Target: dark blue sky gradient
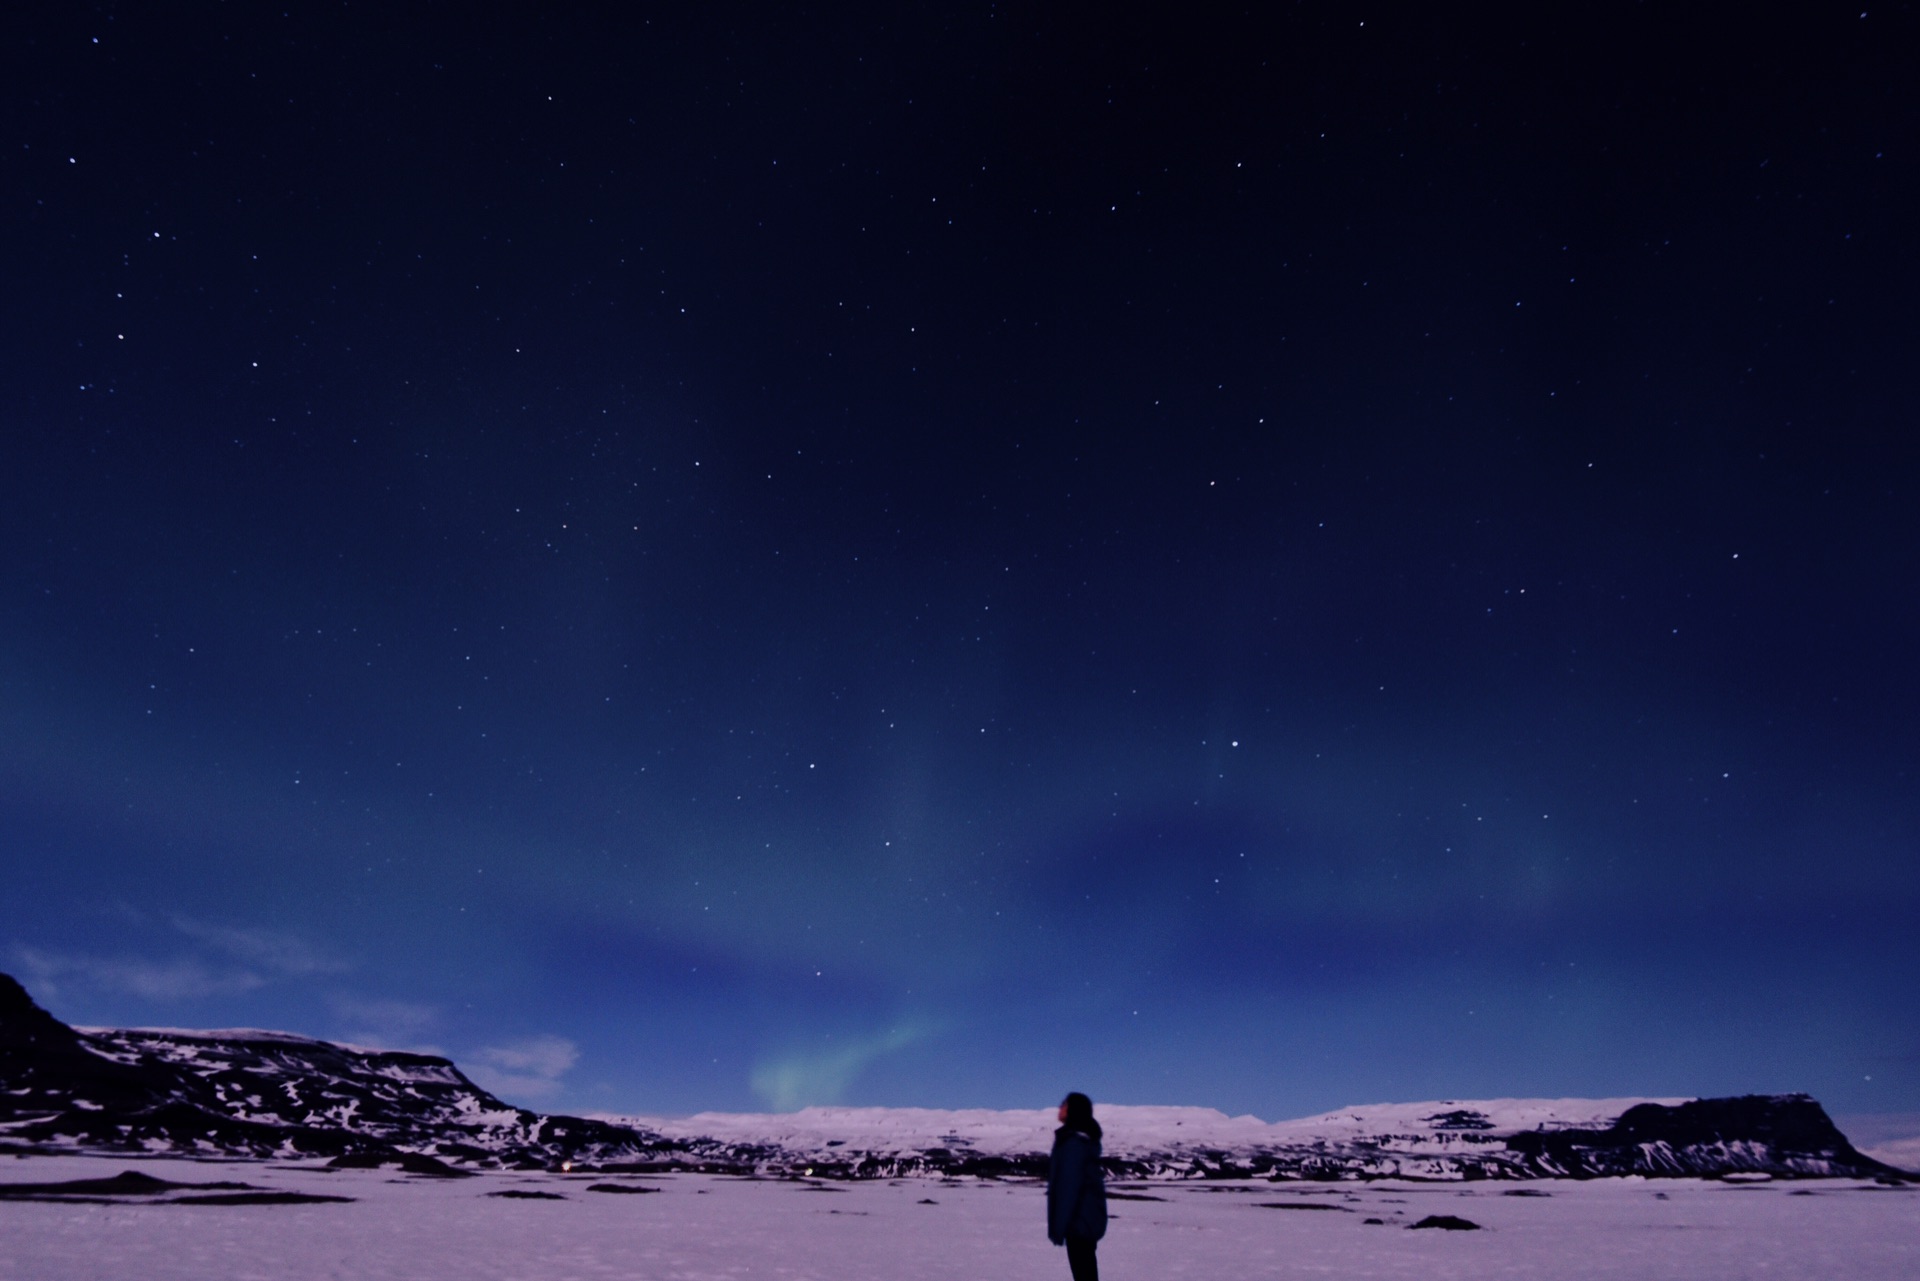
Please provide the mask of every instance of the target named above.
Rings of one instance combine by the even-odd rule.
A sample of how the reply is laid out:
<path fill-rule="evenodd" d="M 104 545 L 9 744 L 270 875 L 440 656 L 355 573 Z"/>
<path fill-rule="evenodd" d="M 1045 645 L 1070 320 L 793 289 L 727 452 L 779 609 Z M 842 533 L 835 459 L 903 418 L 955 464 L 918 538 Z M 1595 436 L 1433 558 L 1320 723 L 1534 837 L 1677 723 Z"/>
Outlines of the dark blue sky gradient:
<path fill-rule="evenodd" d="M 1199 1103 L 1276 1117 L 1389 1098 L 1813 1091 L 1838 1112 L 1920 1112 L 1917 478 L 1914 21 L 1906 8 L 1454 17 L 1303 3 L 1248 15 L 986 4 L 874 12 L 673 5 L 600 20 L 481 6 L 64 8 L 8 18 L 0 157 L 0 535 L 0 963 L 70 1022 L 264 1026 L 448 1051 L 509 1097 L 541 1107 L 672 1112 L 819 1102 L 1028 1107 L 1078 1087 L 1105 1101 Z"/>

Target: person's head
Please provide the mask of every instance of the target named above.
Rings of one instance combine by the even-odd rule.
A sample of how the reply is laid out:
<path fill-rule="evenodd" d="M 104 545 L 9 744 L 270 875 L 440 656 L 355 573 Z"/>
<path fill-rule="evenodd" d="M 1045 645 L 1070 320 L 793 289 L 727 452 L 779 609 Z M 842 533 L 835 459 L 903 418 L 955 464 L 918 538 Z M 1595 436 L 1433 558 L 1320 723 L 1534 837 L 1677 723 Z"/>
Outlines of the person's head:
<path fill-rule="evenodd" d="M 1092 1100 L 1086 1095 L 1079 1092 L 1069 1092 L 1061 1103 L 1059 1111 L 1059 1119 L 1062 1124 L 1074 1129 L 1085 1130 L 1089 1129 L 1094 1120 Z"/>

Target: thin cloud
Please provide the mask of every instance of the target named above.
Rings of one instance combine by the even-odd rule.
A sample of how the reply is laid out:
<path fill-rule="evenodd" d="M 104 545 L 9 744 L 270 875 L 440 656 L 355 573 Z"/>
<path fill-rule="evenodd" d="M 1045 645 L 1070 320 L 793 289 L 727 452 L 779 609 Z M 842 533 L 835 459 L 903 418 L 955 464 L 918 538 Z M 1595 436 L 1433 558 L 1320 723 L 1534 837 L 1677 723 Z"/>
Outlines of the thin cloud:
<path fill-rule="evenodd" d="M 127 994 L 158 1001 L 175 1001 L 252 991 L 264 985 L 266 980 L 250 970 L 233 968 L 217 969 L 191 958 L 164 960 L 127 956 L 111 957 L 52 952 L 17 944 L 11 951 L 16 960 L 33 979 L 36 990 L 47 999 L 57 999 L 61 993 L 79 988 Z"/>
<path fill-rule="evenodd" d="M 353 1044 L 423 1054 L 444 1055 L 441 1047 L 425 1039 L 442 1024 L 442 1015 L 437 1007 L 422 1003 L 337 993 L 327 997 L 327 1002 L 337 1019 L 350 1029 L 341 1038 Z"/>
<path fill-rule="evenodd" d="M 290 977 L 343 972 L 351 968 L 347 962 L 329 954 L 297 932 L 260 927 L 238 927 L 217 925 L 177 915 L 169 919 L 176 930 L 239 961 L 259 969 Z"/>
<path fill-rule="evenodd" d="M 496 1095 L 536 1099 L 551 1097 L 562 1088 L 561 1078 L 578 1062 L 579 1050 L 574 1041 L 554 1035 L 544 1035 L 478 1050 L 466 1070 L 470 1079 Z"/>

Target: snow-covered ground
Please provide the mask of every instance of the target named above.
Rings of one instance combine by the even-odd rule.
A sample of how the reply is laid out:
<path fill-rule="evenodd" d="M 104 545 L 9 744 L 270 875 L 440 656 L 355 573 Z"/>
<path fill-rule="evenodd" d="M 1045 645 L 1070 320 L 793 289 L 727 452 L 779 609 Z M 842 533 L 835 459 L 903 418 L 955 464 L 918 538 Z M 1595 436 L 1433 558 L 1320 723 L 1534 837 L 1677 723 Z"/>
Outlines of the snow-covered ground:
<path fill-rule="evenodd" d="M 51 1281 L 67 1278 L 380 1278 L 547 1281 L 602 1277 L 662 1281 L 753 1278 L 889 1281 L 904 1277 L 1065 1280 L 1066 1260 L 1044 1240 L 1041 1188 L 1030 1182 L 914 1180 L 844 1184 L 679 1175 L 658 1178 L 497 1173 L 459 1180 L 404 1177 L 392 1171 L 183 1160 L 43 1156 L 0 1160 L 0 1184 L 107 1177 L 127 1168 L 180 1183 L 236 1181 L 264 1189 L 353 1197 L 352 1202 L 282 1205 L 0 1202 L 0 1278 Z M 1108 1279 L 1296 1277 L 1474 1279 L 1815 1277 L 1878 1281 L 1920 1277 L 1920 1189 L 1840 1180 L 1740 1183 L 1628 1179 L 1510 1184 L 1188 1182 L 1115 1185 L 1120 1197 L 1100 1262 Z M 1407 1230 L 1418 1219 L 1443 1213 L 1475 1222 L 1482 1231 Z M 648 1195 L 590 1191 L 594 1184 L 658 1189 Z"/>

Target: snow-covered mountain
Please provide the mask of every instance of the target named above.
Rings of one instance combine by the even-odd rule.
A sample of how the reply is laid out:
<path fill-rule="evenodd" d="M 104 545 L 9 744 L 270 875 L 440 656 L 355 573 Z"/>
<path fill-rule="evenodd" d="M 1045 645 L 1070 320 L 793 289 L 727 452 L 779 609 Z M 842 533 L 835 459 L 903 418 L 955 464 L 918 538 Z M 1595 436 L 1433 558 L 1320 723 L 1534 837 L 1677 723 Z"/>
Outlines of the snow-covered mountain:
<path fill-rule="evenodd" d="M 356 1048 L 275 1032 L 74 1029 L 41 1010 L 15 980 L 0 974 L 0 1152 L 137 1151 L 249 1157 L 330 1157 L 343 1164 L 397 1164 L 422 1173 L 477 1167 L 677 1169 L 842 1178 L 950 1175 L 1017 1177 L 1043 1175 L 1055 1120 L 1049 1111 L 814 1108 L 787 1115 L 702 1114 L 686 1119 L 547 1116 L 508 1105 L 475 1085 L 444 1057 Z M 1102 1106 L 1107 1165 L 1114 1176 L 1134 1178 L 1441 1179 L 1764 1174 L 1779 1176 L 1896 1177 L 1896 1172 L 1858 1153 L 1813 1098 L 1789 1095 L 1723 1099 L 1503 1100 L 1371 1105 L 1278 1124 L 1201 1108 Z"/>
<path fill-rule="evenodd" d="M 1817 1102 L 1803 1094 L 1719 1099 L 1497 1100 L 1368 1105 L 1278 1124 L 1199 1107 L 1101 1106 L 1106 1162 L 1116 1175 L 1135 1178 L 1440 1179 L 1766 1174 L 1780 1176 L 1889 1175 L 1894 1172 L 1855 1151 Z M 940 1111 L 916 1109 L 809 1108 L 789 1115 L 705 1113 L 684 1119 L 610 1118 L 671 1139 L 720 1141 L 736 1152 L 755 1151 L 760 1163 L 808 1169 L 817 1176 L 868 1177 L 931 1172 L 994 1175 L 1043 1173 L 1055 1121 L 1052 1111 Z"/>
<path fill-rule="evenodd" d="M 599 1121 L 539 1114 L 511 1106 L 473 1084 L 447 1059 L 420 1054 L 359 1049 L 276 1032 L 74 1029 L 38 1008 L 15 980 L 0 974 L 0 1151 L 97 1150 L 172 1152 L 242 1156 L 327 1156 L 352 1164 L 394 1161 L 424 1172 L 451 1162 L 461 1165 L 543 1167 L 568 1159 L 679 1163 L 699 1169 L 699 1147 Z"/>

